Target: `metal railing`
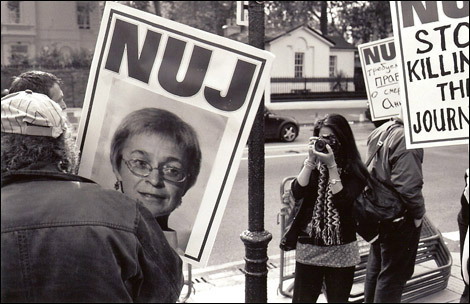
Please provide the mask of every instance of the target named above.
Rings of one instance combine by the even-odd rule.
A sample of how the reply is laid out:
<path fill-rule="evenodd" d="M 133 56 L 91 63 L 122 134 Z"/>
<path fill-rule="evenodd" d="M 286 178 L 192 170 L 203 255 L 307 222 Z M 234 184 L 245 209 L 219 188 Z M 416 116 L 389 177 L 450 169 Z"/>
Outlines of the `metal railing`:
<path fill-rule="evenodd" d="M 303 94 L 323 92 L 350 92 L 355 91 L 355 78 L 340 77 L 324 78 L 287 78 L 278 77 L 274 78 L 271 78 L 271 94 L 288 94 L 292 93 L 297 94 Z"/>

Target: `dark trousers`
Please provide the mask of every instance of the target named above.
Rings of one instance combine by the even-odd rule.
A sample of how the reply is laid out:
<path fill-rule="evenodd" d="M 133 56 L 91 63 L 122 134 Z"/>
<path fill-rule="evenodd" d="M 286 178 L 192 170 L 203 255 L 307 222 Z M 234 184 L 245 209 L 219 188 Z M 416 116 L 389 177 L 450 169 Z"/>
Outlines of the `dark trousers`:
<path fill-rule="evenodd" d="M 348 300 L 354 279 L 355 266 L 342 268 L 324 267 L 308 265 L 296 262 L 295 277 L 293 299 L 292 303 L 315 303 L 320 295 L 323 283 L 325 281 L 326 291 L 326 296 L 329 303 L 343 303 L 348 302 Z"/>
<path fill-rule="evenodd" d="M 365 303 L 400 303 L 403 290 L 407 280 L 410 279 L 414 271 L 415 262 L 420 235 L 421 227 L 416 228 L 413 219 L 407 217 L 406 219 L 400 222 L 391 224 L 386 227 L 381 227 L 379 239 L 370 246 L 365 283 L 364 300 Z"/>

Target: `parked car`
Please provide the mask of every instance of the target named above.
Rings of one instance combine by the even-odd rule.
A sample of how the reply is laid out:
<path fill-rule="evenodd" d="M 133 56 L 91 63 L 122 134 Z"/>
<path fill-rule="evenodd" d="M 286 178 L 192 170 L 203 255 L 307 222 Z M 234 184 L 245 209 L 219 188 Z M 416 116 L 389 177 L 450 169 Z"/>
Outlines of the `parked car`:
<path fill-rule="evenodd" d="M 299 125 L 295 118 L 291 117 L 278 115 L 272 112 L 267 108 L 265 106 L 264 113 L 264 121 L 265 135 L 265 139 L 274 139 L 279 140 L 285 142 L 290 142 L 294 141 L 297 137 L 299 133 Z"/>

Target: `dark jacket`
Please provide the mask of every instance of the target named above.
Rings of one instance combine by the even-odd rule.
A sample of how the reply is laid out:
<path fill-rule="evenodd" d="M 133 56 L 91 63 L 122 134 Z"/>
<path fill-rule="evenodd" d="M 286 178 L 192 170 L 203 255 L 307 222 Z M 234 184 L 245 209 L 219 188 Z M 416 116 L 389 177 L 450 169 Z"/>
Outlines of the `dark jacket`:
<path fill-rule="evenodd" d="M 403 122 L 397 119 L 388 122 L 371 132 L 368 138 L 368 156 L 376 145 L 380 135 L 389 128 L 393 129 L 384 141 L 383 145 L 369 166 L 370 174 L 382 182 L 394 187 L 400 194 L 405 206 L 407 212 L 412 218 L 419 219 L 423 217 L 425 213 L 424 197 L 422 193 L 423 181 L 422 163 L 424 157 L 424 153 L 423 149 L 406 149 Z"/>
<path fill-rule="evenodd" d="M 52 172 L 30 171 L 2 175 L 1 209 L 1 302 L 175 302 L 178 298 L 183 285 L 182 262 L 178 255 L 171 249 L 156 221 L 147 209 L 117 191 L 105 190 L 90 180 L 76 176 Z"/>
<path fill-rule="evenodd" d="M 464 192 L 462 192 L 460 203 L 461 203 L 461 208 L 458 215 L 458 224 L 467 227 L 469 226 L 469 203 L 466 198 L 464 194 Z M 467 180 L 468 168 L 464 176 L 464 182 L 467 188 L 466 182 Z"/>
<path fill-rule="evenodd" d="M 294 206 L 287 224 L 285 233 L 282 237 L 280 247 L 284 250 L 289 250 L 294 249 L 296 242 L 326 246 L 322 240 L 314 237 L 310 238 L 303 230 L 312 219 L 313 212 L 318 193 L 318 188 L 319 170 L 312 170 L 310 177 L 309 184 L 304 187 L 300 186 L 296 178 L 292 183 L 292 194 L 297 203 Z M 352 206 L 355 199 L 360 193 L 366 184 L 354 176 L 345 172 L 341 176 L 343 188 L 340 192 L 333 194 L 332 201 L 338 212 L 340 219 L 340 226 L 342 239 L 344 244 L 350 243 L 356 240 L 356 233 L 354 221 L 352 217 Z"/>

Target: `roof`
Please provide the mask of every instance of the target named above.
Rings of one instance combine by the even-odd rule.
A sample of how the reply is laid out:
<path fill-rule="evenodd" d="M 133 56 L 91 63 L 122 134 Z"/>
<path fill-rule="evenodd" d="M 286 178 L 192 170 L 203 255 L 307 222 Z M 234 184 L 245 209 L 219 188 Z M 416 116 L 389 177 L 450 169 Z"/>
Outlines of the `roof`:
<path fill-rule="evenodd" d="M 301 24 L 281 34 L 275 35 L 277 36 L 266 37 L 265 42 L 266 43 L 270 43 L 277 39 L 278 39 L 302 27 L 303 27 L 309 31 L 313 32 L 313 34 L 318 36 L 333 45 L 331 48 L 334 49 L 357 49 L 354 46 L 347 42 L 346 42 L 344 38 L 339 36 L 326 36 L 321 34 L 321 33 L 309 26 L 304 24 Z"/>
<path fill-rule="evenodd" d="M 356 47 L 347 42 L 343 37 L 337 36 L 326 36 L 321 34 L 321 33 L 309 26 L 304 24 L 301 24 L 286 31 L 280 34 L 278 32 L 270 35 L 266 35 L 265 40 L 265 44 L 270 43 L 298 29 L 304 27 L 308 31 L 322 39 L 329 44 L 330 44 L 332 49 L 345 49 L 356 50 Z M 241 42 L 248 43 L 248 30 L 240 33 L 236 33 L 229 36 L 229 38 L 236 40 Z"/>
<path fill-rule="evenodd" d="M 343 37 L 337 36 L 328 36 L 328 39 L 332 41 L 336 45 L 331 49 L 352 49 L 356 50 L 356 47 L 346 41 Z"/>
<path fill-rule="evenodd" d="M 334 41 L 330 40 L 329 37 L 327 37 L 323 35 L 319 32 L 307 25 L 303 24 L 301 24 L 281 34 L 274 37 L 268 38 L 270 37 L 266 37 L 265 42 L 266 43 L 270 43 L 298 29 L 303 27 L 309 31 L 311 31 L 314 35 L 319 36 L 319 38 L 326 40 L 326 42 L 330 44 L 335 45 Z"/>

